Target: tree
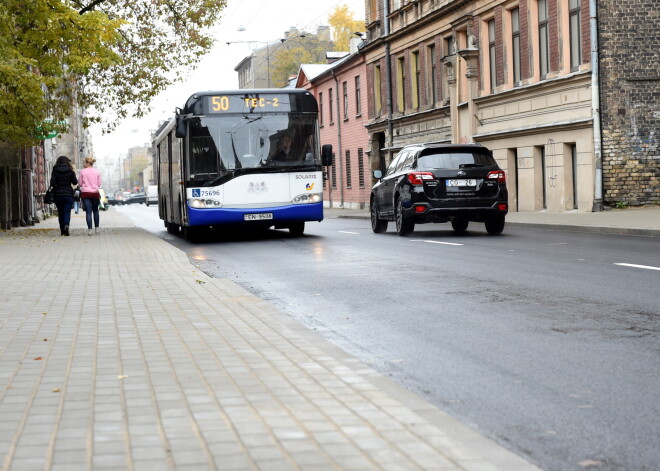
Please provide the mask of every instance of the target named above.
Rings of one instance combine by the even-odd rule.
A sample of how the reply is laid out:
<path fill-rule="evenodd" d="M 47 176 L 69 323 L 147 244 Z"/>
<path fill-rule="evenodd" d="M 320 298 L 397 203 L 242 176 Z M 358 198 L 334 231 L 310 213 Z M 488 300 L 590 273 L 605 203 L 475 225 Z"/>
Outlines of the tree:
<path fill-rule="evenodd" d="M 334 40 L 335 51 L 349 51 L 350 45 L 350 40 L 354 35 L 355 32 L 365 32 L 365 21 L 353 20 L 353 13 L 346 4 L 335 7 L 337 8 L 330 14 L 328 19 L 332 32 Z"/>
<path fill-rule="evenodd" d="M 326 41 L 320 41 L 317 35 L 307 34 L 301 37 L 296 37 L 288 38 L 273 55 L 272 66 L 272 78 L 275 87 L 282 87 L 286 85 L 289 76 L 297 74 L 302 63 L 321 63 L 325 62 L 325 53 L 328 49 L 329 45 Z"/>
<path fill-rule="evenodd" d="M 227 0 L 29 0 L 3 0 L 3 8 L 0 12 L 0 139 L 18 144 L 33 144 L 41 133 L 54 130 L 65 133 L 67 125 L 61 124 L 70 114 L 74 104 L 87 110 L 84 124 L 104 121 L 108 130 L 128 115 L 139 117 L 148 112 L 151 99 L 171 84 L 182 78 L 183 72 L 195 65 L 213 44 L 209 29 L 218 19 Z M 103 116 L 115 116 L 110 121 Z"/>

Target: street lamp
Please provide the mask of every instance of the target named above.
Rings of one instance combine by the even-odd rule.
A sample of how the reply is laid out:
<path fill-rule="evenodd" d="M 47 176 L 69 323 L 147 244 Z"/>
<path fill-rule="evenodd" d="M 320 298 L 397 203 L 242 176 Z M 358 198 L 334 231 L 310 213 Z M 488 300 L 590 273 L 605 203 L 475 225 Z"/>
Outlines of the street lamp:
<path fill-rule="evenodd" d="M 298 37 L 303 38 L 308 35 L 304 33 L 298 35 L 271 41 L 251 41 L 247 40 L 239 41 L 232 41 L 226 42 L 227 45 L 238 44 L 242 43 L 245 44 L 266 44 L 266 51 L 267 73 L 267 87 L 271 89 L 271 81 L 270 58 L 270 45 L 272 44 L 283 43 L 289 39 Z M 256 87 L 255 72 L 253 66 L 253 83 Z M 254 47 L 253 52 L 258 48 Z"/>

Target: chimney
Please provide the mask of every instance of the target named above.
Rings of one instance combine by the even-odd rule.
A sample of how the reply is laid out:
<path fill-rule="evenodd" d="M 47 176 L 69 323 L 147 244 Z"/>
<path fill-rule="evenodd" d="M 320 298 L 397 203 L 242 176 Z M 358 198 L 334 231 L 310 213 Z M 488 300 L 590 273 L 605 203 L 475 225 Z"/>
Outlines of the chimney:
<path fill-rule="evenodd" d="M 289 38 L 299 36 L 299 33 L 296 27 L 294 26 L 292 26 L 289 30 L 284 33 L 285 34 L 285 38 Z"/>
<path fill-rule="evenodd" d="M 350 39 L 349 46 L 349 50 L 351 54 L 358 52 L 358 48 L 359 46 L 363 41 L 363 39 L 359 37 L 353 37 Z"/>
<path fill-rule="evenodd" d="M 331 41 L 330 28 L 329 26 L 319 26 L 317 29 L 317 36 L 319 41 L 324 41 L 329 42 Z"/>

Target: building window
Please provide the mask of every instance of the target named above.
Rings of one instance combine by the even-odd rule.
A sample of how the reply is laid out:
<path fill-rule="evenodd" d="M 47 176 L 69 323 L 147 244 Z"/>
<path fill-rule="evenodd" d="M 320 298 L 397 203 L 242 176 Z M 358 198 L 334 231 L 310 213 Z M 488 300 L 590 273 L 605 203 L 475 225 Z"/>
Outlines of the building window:
<path fill-rule="evenodd" d="M 449 79 L 448 74 L 446 68 L 443 71 L 443 79 L 442 84 L 443 96 L 444 104 L 447 104 L 449 100 Z M 449 56 L 454 54 L 453 45 L 453 38 L 454 37 L 450 36 L 444 39 L 444 56 Z"/>
<path fill-rule="evenodd" d="M 323 127 L 324 121 L 323 102 L 323 94 L 321 91 L 319 94 L 319 125 Z"/>
<path fill-rule="evenodd" d="M 348 120 L 348 88 L 347 83 L 345 80 L 342 85 L 343 89 L 343 102 L 344 120 Z"/>
<path fill-rule="evenodd" d="M 549 42 L 548 19 L 548 9 L 547 0 L 538 0 L 538 23 L 539 45 L 539 67 L 541 78 L 543 79 L 547 76 L 549 69 Z"/>
<path fill-rule="evenodd" d="M 352 186 L 351 171 L 351 167 L 350 150 L 345 151 L 345 158 L 346 182 L 346 188 L 351 188 Z"/>
<path fill-rule="evenodd" d="M 437 101 L 436 88 L 436 77 L 437 69 L 435 53 L 435 45 L 427 45 L 426 64 L 426 71 L 427 77 L 426 81 L 427 87 L 427 98 L 433 107 Z"/>
<path fill-rule="evenodd" d="M 356 113 L 356 117 L 359 117 L 361 114 L 361 95 L 360 80 L 360 76 L 356 76 L 355 79 L 355 99 Z"/>
<path fill-rule="evenodd" d="M 329 114 L 330 123 L 331 125 L 334 121 L 333 114 L 333 90 L 331 87 L 328 91 Z"/>
<path fill-rule="evenodd" d="M 420 74 L 419 53 L 420 52 L 416 51 L 411 54 L 411 61 L 410 68 L 411 66 L 412 84 L 411 82 L 412 90 L 412 109 L 419 109 L 420 97 Z"/>
<path fill-rule="evenodd" d="M 570 45 L 570 62 L 572 70 L 577 70 L 582 62 L 581 31 L 581 23 L 580 0 L 569 0 L 569 23 Z"/>
<path fill-rule="evenodd" d="M 516 8 L 511 11 L 512 39 L 513 71 L 513 78 L 514 86 L 520 85 L 521 81 L 521 60 L 520 37 L 520 21 L 519 8 Z"/>
<path fill-rule="evenodd" d="M 382 109 L 381 86 L 381 70 L 380 66 L 376 66 L 374 73 L 374 81 L 375 103 L 375 111 L 376 115 L 380 115 Z"/>
<path fill-rule="evenodd" d="M 361 188 L 365 188 L 365 182 L 364 161 L 364 157 L 363 150 L 362 148 L 358 148 L 358 169 L 359 187 Z"/>
<path fill-rule="evenodd" d="M 370 14 L 370 18 L 369 18 L 371 22 L 375 21 L 379 19 L 378 10 L 379 0 L 369 0 Z"/>
<path fill-rule="evenodd" d="M 573 209 L 578 209 L 578 163 L 577 148 L 575 144 L 570 144 L 571 161 L 573 176 Z"/>
<path fill-rule="evenodd" d="M 332 154 L 331 175 L 331 185 L 333 189 L 337 189 L 336 179 L 337 181 L 336 166 L 336 158 L 335 153 Z"/>
<path fill-rule="evenodd" d="M 405 58 L 401 57 L 397 59 L 397 108 L 399 112 L 403 113 L 405 110 L 405 89 L 404 91 L 405 83 Z"/>
<path fill-rule="evenodd" d="M 496 43 L 495 24 L 495 20 L 493 19 L 487 22 L 488 29 L 489 53 L 489 69 L 490 89 L 491 93 L 495 90 L 496 84 Z"/>

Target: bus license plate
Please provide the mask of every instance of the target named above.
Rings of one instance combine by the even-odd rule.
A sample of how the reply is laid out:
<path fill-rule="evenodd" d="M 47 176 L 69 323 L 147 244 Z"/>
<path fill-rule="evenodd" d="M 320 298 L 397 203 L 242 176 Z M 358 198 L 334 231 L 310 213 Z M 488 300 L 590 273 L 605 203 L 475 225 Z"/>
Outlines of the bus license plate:
<path fill-rule="evenodd" d="M 447 187 L 472 187 L 476 186 L 476 180 L 474 179 L 448 179 L 446 183 Z"/>
<path fill-rule="evenodd" d="M 271 220 L 273 219 L 273 214 L 271 213 L 255 213 L 251 214 L 244 214 L 244 220 L 247 221 Z"/>

